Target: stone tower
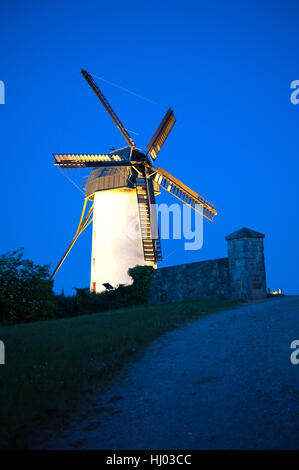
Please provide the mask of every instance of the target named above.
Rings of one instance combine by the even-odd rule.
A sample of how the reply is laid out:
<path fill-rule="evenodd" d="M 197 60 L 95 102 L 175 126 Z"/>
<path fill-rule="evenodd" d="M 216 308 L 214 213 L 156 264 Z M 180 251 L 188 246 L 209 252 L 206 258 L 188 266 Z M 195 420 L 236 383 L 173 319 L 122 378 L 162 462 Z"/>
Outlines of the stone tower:
<path fill-rule="evenodd" d="M 261 299 L 266 297 L 266 279 L 264 257 L 264 247 L 263 240 L 265 236 L 264 234 L 254 231 L 244 227 L 234 232 L 226 237 L 228 244 L 228 253 L 230 277 L 231 298 L 243 298 L 247 300 Z"/>

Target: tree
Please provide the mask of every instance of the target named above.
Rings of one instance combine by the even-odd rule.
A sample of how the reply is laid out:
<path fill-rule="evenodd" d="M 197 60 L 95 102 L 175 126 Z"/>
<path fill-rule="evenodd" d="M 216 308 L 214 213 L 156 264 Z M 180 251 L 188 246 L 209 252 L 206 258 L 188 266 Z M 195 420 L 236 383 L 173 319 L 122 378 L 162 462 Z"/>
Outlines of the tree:
<path fill-rule="evenodd" d="M 54 316 L 55 312 L 55 299 L 53 291 L 53 282 L 49 280 L 49 265 L 42 266 L 34 264 L 32 260 L 23 259 L 24 252 L 23 248 L 5 253 L 0 256 L 0 305 L 1 313 L 1 320 L 28 321 L 50 318 Z"/>

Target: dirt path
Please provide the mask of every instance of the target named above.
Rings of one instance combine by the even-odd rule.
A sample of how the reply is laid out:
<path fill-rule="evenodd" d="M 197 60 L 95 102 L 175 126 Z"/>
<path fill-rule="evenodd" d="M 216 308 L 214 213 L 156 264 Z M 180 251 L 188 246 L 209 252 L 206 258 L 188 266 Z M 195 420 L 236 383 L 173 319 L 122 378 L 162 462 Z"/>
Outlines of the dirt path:
<path fill-rule="evenodd" d="M 75 417 L 71 426 L 60 434 L 53 435 L 41 447 L 53 449 L 233 449 L 247 448 L 260 449 L 284 448 L 288 449 L 299 448 L 299 365 L 292 365 L 290 361 L 290 343 L 299 337 L 299 297 L 295 296 L 250 305 L 215 315 L 210 315 L 179 329 L 166 334 L 147 348 L 139 361 L 131 364 L 122 371 L 119 381 L 101 396 L 89 414 L 81 421 Z"/>

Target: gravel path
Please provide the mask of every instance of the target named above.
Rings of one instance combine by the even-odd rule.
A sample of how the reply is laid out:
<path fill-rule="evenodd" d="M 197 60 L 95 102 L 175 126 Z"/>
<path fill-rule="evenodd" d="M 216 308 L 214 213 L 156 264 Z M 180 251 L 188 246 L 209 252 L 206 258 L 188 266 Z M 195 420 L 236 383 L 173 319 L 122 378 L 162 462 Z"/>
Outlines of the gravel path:
<path fill-rule="evenodd" d="M 254 304 L 208 316 L 166 334 L 146 348 L 140 360 L 127 366 L 120 375 L 120 379 L 98 399 L 93 409 L 81 420 L 74 418 L 72 425 L 60 435 L 51 436 L 43 448 L 68 449 L 223 449 L 299 449 L 299 365 L 292 365 L 290 361 L 290 343 L 299 337 L 299 295 Z"/>

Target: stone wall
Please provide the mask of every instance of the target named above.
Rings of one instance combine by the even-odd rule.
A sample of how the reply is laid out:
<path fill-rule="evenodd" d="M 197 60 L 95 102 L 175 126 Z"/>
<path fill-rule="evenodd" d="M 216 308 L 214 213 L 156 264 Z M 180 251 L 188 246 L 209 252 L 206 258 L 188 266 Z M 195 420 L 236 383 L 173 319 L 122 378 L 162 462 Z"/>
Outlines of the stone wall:
<path fill-rule="evenodd" d="M 228 258 L 222 258 L 220 259 L 198 262 L 180 265 L 158 269 L 154 271 L 150 288 L 149 303 L 156 303 L 170 301 L 193 300 L 219 298 L 230 298 L 229 267 Z"/>
<path fill-rule="evenodd" d="M 149 296 L 149 303 L 169 302 L 173 301 L 230 298 L 242 298 L 246 300 L 261 299 L 266 297 L 266 281 L 263 244 L 264 234 L 245 228 L 242 228 L 226 237 L 228 244 L 228 258 L 224 258 L 174 266 L 158 269 L 153 272 Z"/>

